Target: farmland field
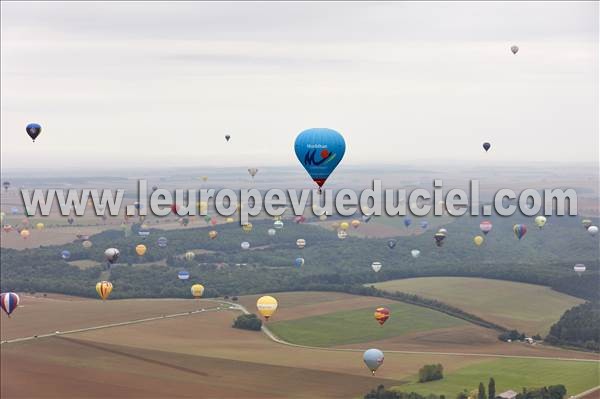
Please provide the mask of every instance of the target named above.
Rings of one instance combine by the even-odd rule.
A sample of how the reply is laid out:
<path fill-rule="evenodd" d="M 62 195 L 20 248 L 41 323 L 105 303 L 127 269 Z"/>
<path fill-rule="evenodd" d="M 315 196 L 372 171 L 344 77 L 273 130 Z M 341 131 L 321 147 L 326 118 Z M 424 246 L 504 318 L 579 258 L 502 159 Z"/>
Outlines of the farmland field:
<path fill-rule="evenodd" d="M 476 371 L 496 378 L 500 387 L 505 380 L 519 387 L 528 384 L 532 380 L 511 371 L 528 365 L 520 359 L 495 359 L 491 356 L 466 356 L 427 352 L 444 352 L 447 348 L 443 340 L 430 342 L 427 351 L 411 353 L 386 352 L 386 361 L 374 378 L 362 364 L 362 351 L 373 343 L 364 343 L 353 351 L 299 348 L 275 343 L 259 332 L 232 329 L 230 324 L 239 313 L 227 310 L 213 311 L 95 330 L 2 345 L 2 396 L 37 398 L 59 395 L 63 397 L 101 397 L 108 389 L 114 397 L 197 397 L 198 391 L 209 397 L 281 398 L 285 397 L 308 398 L 337 398 L 359 397 L 381 383 L 388 387 L 410 384 L 422 364 L 443 363 L 451 386 L 439 388 L 451 393 L 464 381 L 470 385 L 472 380 L 460 376 Z M 60 296 L 34 297 L 22 295 L 22 305 L 10 320 L 2 318 L 2 339 L 45 333 L 51 331 L 94 326 L 163 314 L 183 312 L 203 307 L 216 307 L 217 303 L 201 300 L 109 300 L 105 302 Z M 299 293 L 274 293 L 280 299 L 281 311 L 291 322 L 295 311 L 301 315 L 312 314 L 319 305 L 334 311 L 363 309 L 367 301 L 380 299 L 318 292 Z M 589 389 L 596 382 L 588 371 L 598 363 L 559 362 L 536 360 L 535 366 L 554 374 L 559 364 L 574 372 L 562 373 L 561 379 L 572 391 Z M 256 296 L 239 298 L 241 303 L 254 303 Z M 473 350 L 481 351 L 484 344 L 475 344 Z M 396 307 L 396 303 L 384 302 L 386 306 Z M 389 346 L 376 344 L 385 351 Z M 565 351 L 565 355 L 576 357 L 571 353 Z M 541 349 L 537 356 L 546 354 Z M 372 319 L 376 329 L 381 329 Z"/>
<path fill-rule="evenodd" d="M 548 287 L 507 281 L 476 278 L 446 277 L 426 277 L 388 281 L 375 284 L 377 288 L 391 292 L 399 291 L 418 295 L 439 300 L 506 327 L 516 329 L 532 335 L 538 333 L 543 335 L 547 333 L 551 325 L 560 319 L 561 315 L 568 309 L 585 301 L 552 290 Z"/>
<path fill-rule="evenodd" d="M 548 385 L 564 384 L 567 389 L 567 397 L 584 391 L 591 387 L 600 385 L 600 377 L 598 373 L 598 364 L 586 362 L 568 362 L 553 360 L 519 359 L 496 359 L 487 361 L 477 365 L 470 365 L 445 375 L 444 380 L 422 383 L 414 382 L 396 387 L 397 390 L 410 392 L 412 391 L 424 394 L 434 393 L 440 395 L 454 396 L 465 388 L 469 391 L 477 389 L 478 382 L 483 382 L 487 390 L 487 383 L 490 377 L 495 378 L 497 394 L 510 389 L 519 392 L 522 387 L 532 387 Z"/>
<path fill-rule="evenodd" d="M 276 322 L 269 324 L 270 330 L 280 337 L 289 342 L 303 345 L 325 347 L 378 340 L 413 332 L 447 328 L 468 324 L 467 322 L 427 308 L 396 302 L 387 305 L 392 315 L 383 327 L 375 321 L 373 314 L 375 307 L 341 311 L 293 320 Z"/>

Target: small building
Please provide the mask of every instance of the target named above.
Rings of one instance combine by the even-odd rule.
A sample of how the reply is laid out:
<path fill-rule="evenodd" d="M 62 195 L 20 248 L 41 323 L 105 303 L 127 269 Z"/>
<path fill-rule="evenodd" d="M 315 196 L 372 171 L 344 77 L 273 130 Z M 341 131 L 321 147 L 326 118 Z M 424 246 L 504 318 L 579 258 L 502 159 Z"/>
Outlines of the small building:
<path fill-rule="evenodd" d="M 496 399 L 516 399 L 516 398 L 518 394 L 517 392 L 510 390 L 497 394 Z"/>

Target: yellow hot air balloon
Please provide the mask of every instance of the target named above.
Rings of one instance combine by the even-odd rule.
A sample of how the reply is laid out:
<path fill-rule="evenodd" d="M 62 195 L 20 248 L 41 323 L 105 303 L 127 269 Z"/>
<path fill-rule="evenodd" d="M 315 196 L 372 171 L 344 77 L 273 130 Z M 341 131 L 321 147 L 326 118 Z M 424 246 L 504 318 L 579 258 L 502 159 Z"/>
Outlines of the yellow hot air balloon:
<path fill-rule="evenodd" d="M 352 220 L 351 225 L 354 228 L 358 228 L 361 223 L 360 221 L 355 219 L 356 220 Z"/>
<path fill-rule="evenodd" d="M 278 302 L 274 297 L 270 296 L 261 296 L 257 301 L 256 305 L 259 312 L 263 317 L 267 320 L 273 315 L 276 310 L 278 306 Z"/>
<path fill-rule="evenodd" d="M 191 292 L 194 298 L 200 298 L 203 294 L 204 290 L 204 286 L 200 284 L 193 284 L 191 288 Z"/>
<path fill-rule="evenodd" d="M 242 225 L 242 228 L 244 232 L 249 233 L 253 228 L 252 223 L 247 223 Z"/>
<path fill-rule="evenodd" d="M 214 239 L 216 238 L 218 234 L 217 231 L 213 230 L 209 232 L 208 235 L 210 239 Z"/>
<path fill-rule="evenodd" d="M 478 247 L 482 245 L 484 241 L 484 237 L 480 235 L 473 237 L 473 242 L 474 242 L 477 247 L 478 245 Z"/>
<path fill-rule="evenodd" d="M 43 227 L 45 227 L 43 223 L 39 222 L 41 223 L 37 223 L 35 227 L 36 227 L 37 230 L 41 230 L 45 228 Z"/>
<path fill-rule="evenodd" d="M 22 231 L 21 229 L 20 235 L 23 239 L 27 239 L 30 235 L 30 234 L 29 230 L 25 229 L 23 229 Z"/>
<path fill-rule="evenodd" d="M 207 211 L 208 207 L 208 203 L 205 201 L 201 201 L 198 206 L 198 207 L 201 212 L 201 213 L 205 213 Z"/>
<path fill-rule="evenodd" d="M 137 255 L 142 256 L 147 252 L 147 248 L 145 245 L 141 244 L 140 244 L 135 247 L 135 253 L 136 251 Z"/>
<path fill-rule="evenodd" d="M 187 261 L 192 261 L 195 257 L 195 253 L 191 251 L 187 251 L 184 256 Z"/>
<path fill-rule="evenodd" d="M 113 287 L 112 283 L 107 281 L 101 281 L 96 284 L 96 290 L 98 294 L 102 300 L 106 300 L 112 291 Z"/>
<path fill-rule="evenodd" d="M 225 223 L 233 223 L 234 221 L 235 220 L 231 217 L 227 217 L 225 221 L 227 222 Z"/>
<path fill-rule="evenodd" d="M 344 222 L 340 223 L 340 229 L 345 231 L 346 230 L 349 228 L 349 223 L 347 222 Z"/>
<path fill-rule="evenodd" d="M 537 216 L 534 220 L 535 225 L 540 229 L 542 229 L 546 223 L 547 222 L 547 218 L 544 216 Z"/>

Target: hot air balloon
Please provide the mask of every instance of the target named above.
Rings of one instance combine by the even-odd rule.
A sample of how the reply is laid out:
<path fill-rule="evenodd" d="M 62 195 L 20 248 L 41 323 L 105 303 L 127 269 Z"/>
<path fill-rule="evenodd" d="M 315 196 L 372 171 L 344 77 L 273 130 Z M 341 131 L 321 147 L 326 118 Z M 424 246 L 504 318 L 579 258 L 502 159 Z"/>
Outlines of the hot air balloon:
<path fill-rule="evenodd" d="M 345 141 L 341 134 L 334 130 L 325 128 L 314 128 L 305 130 L 298 135 L 295 141 L 295 151 L 297 158 L 317 185 L 321 188 L 327 179 L 343 158 L 345 151 Z"/>
<path fill-rule="evenodd" d="M 297 224 L 305 222 L 306 219 L 305 218 L 303 215 L 299 215 L 301 216 L 296 216 L 294 219 L 295 223 L 297 223 Z"/>
<path fill-rule="evenodd" d="M 218 232 L 214 230 L 211 230 L 208 234 L 209 238 L 214 240 L 215 239 L 217 238 L 218 234 Z"/>
<path fill-rule="evenodd" d="M 540 229 L 542 229 L 546 223 L 547 222 L 547 218 L 544 216 L 537 216 L 534 220 L 535 225 Z"/>
<path fill-rule="evenodd" d="M 26 132 L 33 141 L 34 142 L 41 132 L 42 129 L 40 125 L 36 123 L 31 123 L 26 126 Z"/>
<path fill-rule="evenodd" d="M 378 349 L 369 349 L 363 353 L 363 360 L 366 365 L 373 375 L 374 375 L 378 368 L 380 367 L 384 360 L 384 356 L 383 352 Z"/>
<path fill-rule="evenodd" d="M 428 227 L 428 221 L 425 220 L 420 222 L 420 227 L 423 229 L 427 229 Z"/>
<path fill-rule="evenodd" d="M 241 243 L 241 248 L 245 250 L 248 250 L 250 247 L 250 243 L 245 241 Z"/>
<path fill-rule="evenodd" d="M 244 232 L 248 233 L 252 231 L 253 227 L 252 223 L 247 223 L 242 225 L 242 228 Z"/>
<path fill-rule="evenodd" d="M 512 45 L 510 49 L 513 54 L 516 55 L 519 50 L 519 47 L 515 45 Z"/>
<path fill-rule="evenodd" d="M 73 217 L 69 217 L 67 220 L 68 224 L 71 225 L 74 223 L 74 219 Z"/>
<path fill-rule="evenodd" d="M 101 281 L 96 284 L 96 290 L 98 294 L 102 300 L 106 300 L 112 291 L 113 287 L 112 283 L 107 281 Z"/>
<path fill-rule="evenodd" d="M 159 187 L 156 185 L 155 185 L 151 187 L 152 191 L 154 191 L 158 190 Z"/>
<path fill-rule="evenodd" d="M 481 231 L 484 235 L 486 235 L 492 230 L 493 226 L 493 225 L 490 221 L 486 220 L 485 220 L 481 222 L 479 226 Z"/>
<path fill-rule="evenodd" d="M 234 221 L 235 220 L 231 217 L 227 217 L 225 220 L 226 223 L 233 223 Z"/>
<path fill-rule="evenodd" d="M 256 305 L 259 312 L 264 318 L 268 321 L 270 317 L 274 314 L 278 306 L 278 302 L 274 297 L 270 296 L 261 296 L 257 301 Z"/>
<path fill-rule="evenodd" d="M 63 250 L 61 253 L 61 258 L 65 260 L 66 260 L 70 259 L 71 255 L 70 251 L 66 250 Z"/>
<path fill-rule="evenodd" d="M 303 239 L 297 239 L 296 244 L 298 248 L 303 249 L 305 247 L 306 243 L 307 242 Z"/>
<path fill-rule="evenodd" d="M 3 186 L 5 190 L 6 191 L 7 191 L 11 184 L 9 181 L 5 181 L 3 182 Z"/>
<path fill-rule="evenodd" d="M 593 226 L 593 225 L 589 227 L 588 226 L 587 232 L 593 237 L 597 235 L 598 231 L 599 230 L 597 226 Z"/>
<path fill-rule="evenodd" d="M 295 267 L 299 268 L 304 265 L 305 261 L 304 258 L 298 257 L 300 258 L 296 258 L 295 263 Z"/>
<path fill-rule="evenodd" d="M 204 217 L 204 221 L 208 224 L 210 223 L 212 219 L 210 215 L 205 215 Z"/>
<path fill-rule="evenodd" d="M 30 234 L 29 230 L 25 229 L 22 229 L 20 233 L 20 235 L 23 239 L 27 239 L 30 235 Z"/>
<path fill-rule="evenodd" d="M 231 136 L 228 134 L 224 136 L 226 137 L 225 138 L 227 142 L 230 140 Z"/>
<path fill-rule="evenodd" d="M 373 270 L 373 271 L 378 272 L 381 270 L 382 266 L 381 262 L 373 262 L 371 266 Z"/>
<path fill-rule="evenodd" d="M 484 142 L 482 146 L 487 153 L 488 151 L 491 147 L 491 144 L 488 142 Z"/>
<path fill-rule="evenodd" d="M 360 221 L 355 219 L 356 220 L 352 220 L 351 225 L 355 229 L 359 227 L 361 223 Z"/>
<path fill-rule="evenodd" d="M 179 271 L 178 274 L 178 279 L 181 280 L 188 280 L 190 276 L 189 272 L 185 271 Z"/>
<path fill-rule="evenodd" d="M 157 245 L 162 248 L 166 247 L 168 244 L 168 239 L 165 237 L 159 237 L 157 240 Z"/>
<path fill-rule="evenodd" d="M 202 182 L 206 182 L 208 180 L 208 176 L 203 176 L 200 178 L 204 181 Z"/>
<path fill-rule="evenodd" d="M 477 237 L 476 235 L 473 239 L 474 244 L 479 247 L 480 246 L 482 245 L 484 241 L 484 237 L 479 235 Z"/>
<path fill-rule="evenodd" d="M 12 226 L 7 224 L 8 225 L 4 225 L 3 228 L 2 228 L 5 233 L 8 233 L 12 231 L 13 229 L 13 227 Z"/>
<path fill-rule="evenodd" d="M 269 228 L 267 232 L 270 237 L 271 235 L 271 237 L 276 235 L 276 230 L 272 228 Z"/>
<path fill-rule="evenodd" d="M 45 226 L 44 223 L 38 222 L 40 223 L 35 224 L 37 225 L 35 226 L 37 230 L 43 230 Z"/>
<path fill-rule="evenodd" d="M 592 225 L 592 221 L 588 219 L 583 219 L 581 222 L 582 224 L 586 230 Z"/>
<path fill-rule="evenodd" d="M 0 293 L 0 305 L 9 318 L 12 312 L 18 307 L 20 299 L 16 293 L 10 292 L 5 293 Z"/>
<path fill-rule="evenodd" d="M 258 169 L 256 168 L 248 168 L 248 172 L 252 178 L 253 179 L 258 172 Z"/>
<path fill-rule="evenodd" d="M 191 251 L 189 251 L 185 253 L 184 258 L 188 261 L 192 261 L 195 257 L 195 253 Z"/>
<path fill-rule="evenodd" d="M 374 315 L 376 321 L 382 326 L 388 320 L 390 316 L 390 312 L 388 308 L 382 307 L 380 307 L 375 310 Z"/>
<path fill-rule="evenodd" d="M 586 271 L 586 266 L 583 264 L 576 264 L 573 268 L 573 269 L 579 277 L 580 276 Z"/>
<path fill-rule="evenodd" d="M 108 248 L 104 253 L 104 257 L 105 257 L 107 262 L 108 262 L 109 267 L 119 259 L 119 255 L 120 253 L 118 249 L 114 248 Z"/>
<path fill-rule="evenodd" d="M 388 248 L 393 249 L 394 249 L 397 244 L 397 240 L 395 239 L 389 239 L 387 242 L 387 244 Z"/>
<path fill-rule="evenodd" d="M 524 237 L 527 231 L 527 229 L 526 225 L 522 224 L 515 224 L 513 227 L 513 231 L 516 237 L 520 240 Z"/>
<path fill-rule="evenodd" d="M 331 224 L 331 228 L 334 230 L 338 230 L 339 228 L 339 224 L 338 222 L 334 222 Z"/>
<path fill-rule="evenodd" d="M 204 290 L 204 286 L 198 283 L 191 286 L 191 293 L 193 297 L 197 299 L 201 297 L 202 297 Z"/>
<path fill-rule="evenodd" d="M 210 221 L 211 225 L 213 226 L 217 225 L 218 221 L 216 218 L 217 217 L 212 217 Z"/>
<path fill-rule="evenodd" d="M 411 250 L 411 254 L 413 258 L 418 258 L 420 255 L 420 250 L 416 249 L 412 249 L 414 250 Z"/>
<path fill-rule="evenodd" d="M 0 212 L 0 222 L 3 222 L 5 218 L 6 215 L 5 212 Z"/>
<path fill-rule="evenodd" d="M 344 230 L 348 230 L 349 226 L 349 223 L 347 222 L 341 222 L 340 225 L 340 229 L 346 231 Z"/>
<path fill-rule="evenodd" d="M 145 245 L 141 244 L 140 244 L 135 247 L 135 251 L 138 256 L 142 256 L 147 252 L 147 248 Z"/>
<path fill-rule="evenodd" d="M 17 215 L 19 212 L 19 208 L 15 207 L 12 207 L 11 210 L 11 214 L 13 215 Z"/>
<path fill-rule="evenodd" d="M 435 242 L 438 247 L 442 247 L 444 241 L 447 235 L 439 231 L 434 235 Z"/>
<path fill-rule="evenodd" d="M 276 229 L 282 229 L 284 226 L 283 222 L 280 220 L 276 220 L 278 221 L 275 221 L 273 225 L 275 228 Z"/>
<path fill-rule="evenodd" d="M 87 249 L 91 248 L 93 244 L 92 243 L 92 242 L 88 240 L 84 240 L 82 243 L 82 246 Z"/>
<path fill-rule="evenodd" d="M 368 223 L 371 220 L 372 216 L 373 215 L 363 215 L 361 218 L 364 223 Z"/>
<path fill-rule="evenodd" d="M 404 219 L 404 223 L 405 227 L 409 228 L 408 227 L 412 224 L 412 219 L 407 217 L 407 218 Z"/>
<path fill-rule="evenodd" d="M 441 228 L 437 231 L 440 233 L 447 235 L 448 233 L 447 229 L 443 228 Z"/>
<path fill-rule="evenodd" d="M 338 230 L 337 235 L 340 240 L 343 240 L 347 238 L 348 234 L 345 230 Z"/>

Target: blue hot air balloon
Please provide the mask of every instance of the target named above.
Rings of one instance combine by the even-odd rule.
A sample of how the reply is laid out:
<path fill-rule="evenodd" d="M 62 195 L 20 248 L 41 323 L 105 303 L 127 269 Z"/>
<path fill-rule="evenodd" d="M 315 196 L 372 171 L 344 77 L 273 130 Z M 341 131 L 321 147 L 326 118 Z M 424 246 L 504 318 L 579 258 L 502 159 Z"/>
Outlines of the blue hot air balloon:
<path fill-rule="evenodd" d="M 42 129 L 40 125 L 36 123 L 31 123 L 26 126 L 26 131 L 27 133 L 34 142 L 41 132 Z"/>
<path fill-rule="evenodd" d="M 61 253 L 61 255 L 62 259 L 67 260 L 71 257 L 71 255 L 70 251 L 66 250 L 63 250 Z"/>
<path fill-rule="evenodd" d="M 295 260 L 295 265 L 298 269 L 299 268 L 304 265 L 305 260 L 303 260 L 305 259 L 304 258 L 300 258 L 300 257 Z"/>
<path fill-rule="evenodd" d="M 190 276 L 189 272 L 185 271 L 180 271 L 179 273 L 178 271 L 178 276 L 179 280 L 188 280 Z"/>
<path fill-rule="evenodd" d="M 407 217 L 404 220 L 404 226 L 408 228 L 412 223 L 412 219 Z"/>
<path fill-rule="evenodd" d="M 321 188 L 327 179 L 343 158 L 345 151 L 345 141 L 341 134 L 334 130 L 326 128 L 314 128 L 305 130 L 298 135 L 295 141 L 295 152 L 298 159 L 318 186 Z"/>

